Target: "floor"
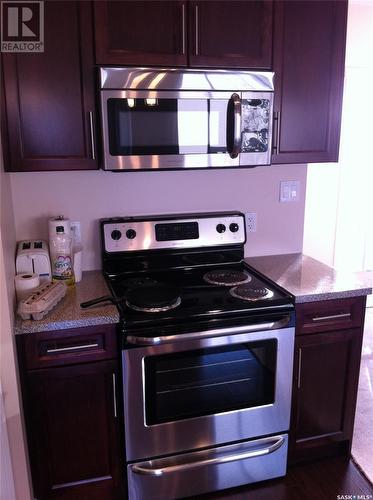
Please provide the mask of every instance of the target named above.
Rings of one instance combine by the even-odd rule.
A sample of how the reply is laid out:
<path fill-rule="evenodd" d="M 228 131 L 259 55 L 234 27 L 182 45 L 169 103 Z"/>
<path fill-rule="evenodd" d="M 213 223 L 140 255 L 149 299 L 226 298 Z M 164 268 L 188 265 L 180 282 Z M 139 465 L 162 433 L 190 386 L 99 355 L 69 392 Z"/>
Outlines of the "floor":
<path fill-rule="evenodd" d="M 360 467 L 371 481 L 373 484 L 373 308 L 369 307 L 366 311 L 362 357 L 361 362 L 358 396 L 353 440 L 352 453 L 353 457 Z"/>

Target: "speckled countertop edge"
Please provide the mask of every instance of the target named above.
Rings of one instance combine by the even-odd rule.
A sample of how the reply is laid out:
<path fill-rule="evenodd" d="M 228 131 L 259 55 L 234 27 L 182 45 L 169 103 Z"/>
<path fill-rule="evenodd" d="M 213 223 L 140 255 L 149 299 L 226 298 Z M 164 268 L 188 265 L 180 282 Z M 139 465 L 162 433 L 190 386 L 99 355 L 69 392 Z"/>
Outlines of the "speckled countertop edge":
<path fill-rule="evenodd" d="M 68 288 L 66 295 L 44 318 L 38 321 L 30 320 L 22 320 L 17 314 L 15 322 L 14 331 L 16 335 L 83 327 L 115 323 L 119 323 L 119 314 L 115 306 L 109 303 L 102 304 L 86 309 L 80 308 L 80 303 L 91 299 L 110 294 L 101 271 L 85 271 L 83 275 L 82 281 L 73 286 Z"/>
<path fill-rule="evenodd" d="M 301 303 L 352 297 L 367 295 L 372 294 L 373 277 L 373 273 L 357 273 L 338 271 L 308 256 L 301 253 L 293 253 L 295 254 L 273 255 L 269 256 L 251 257 L 244 259 L 248 264 L 292 295 L 295 303 Z"/>
<path fill-rule="evenodd" d="M 373 273 L 345 273 L 337 271 L 312 258 L 300 253 L 292 254 L 252 257 L 244 259 L 248 264 L 292 295 L 295 303 L 300 303 L 368 295 L 372 293 Z M 16 335 L 108 324 L 119 323 L 119 314 L 115 306 L 110 304 L 102 304 L 86 309 L 80 309 L 80 303 L 101 296 L 108 295 L 109 292 L 101 271 L 88 271 L 83 273 L 83 279 L 73 287 L 69 288 L 65 297 L 57 306 L 40 321 L 23 320 L 17 315 L 14 330 Z"/>

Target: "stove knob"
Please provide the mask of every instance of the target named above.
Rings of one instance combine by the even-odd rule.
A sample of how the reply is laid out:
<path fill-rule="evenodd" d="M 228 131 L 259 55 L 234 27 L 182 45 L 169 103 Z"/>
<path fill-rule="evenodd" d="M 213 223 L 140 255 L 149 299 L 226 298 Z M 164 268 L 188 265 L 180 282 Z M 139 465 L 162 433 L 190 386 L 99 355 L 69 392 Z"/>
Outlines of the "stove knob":
<path fill-rule="evenodd" d="M 226 226 L 223 224 L 218 224 L 216 227 L 217 232 L 220 233 L 224 233 L 226 230 Z"/>
<path fill-rule="evenodd" d="M 234 233 L 238 231 L 239 229 L 239 225 L 236 223 L 231 223 L 229 227 L 230 231 Z"/>
<path fill-rule="evenodd" d="M 126 235 L 128 239 L 134 239 L 136 236 L 136 231 L 133 229 L 129 229 L 126 231 Z"/>
<path fill-rule="evenodd" d="M 117 230 L 113 230 L 111 233 L 111 238 L 114 240 L 118 240 L 120 239 L 122 235 L 121 231 Z"/>

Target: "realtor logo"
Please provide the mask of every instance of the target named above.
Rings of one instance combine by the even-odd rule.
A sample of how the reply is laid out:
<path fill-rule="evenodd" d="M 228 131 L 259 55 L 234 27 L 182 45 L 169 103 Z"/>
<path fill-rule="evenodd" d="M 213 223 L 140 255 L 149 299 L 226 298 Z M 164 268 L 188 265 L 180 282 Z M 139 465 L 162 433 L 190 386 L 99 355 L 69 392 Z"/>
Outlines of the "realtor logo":
<path fill-rule="evenodd" d="M 16 1 L 1 1 L 1 52 L 22 53 L 27 53 L 44 52 L 44 1 Z"/>

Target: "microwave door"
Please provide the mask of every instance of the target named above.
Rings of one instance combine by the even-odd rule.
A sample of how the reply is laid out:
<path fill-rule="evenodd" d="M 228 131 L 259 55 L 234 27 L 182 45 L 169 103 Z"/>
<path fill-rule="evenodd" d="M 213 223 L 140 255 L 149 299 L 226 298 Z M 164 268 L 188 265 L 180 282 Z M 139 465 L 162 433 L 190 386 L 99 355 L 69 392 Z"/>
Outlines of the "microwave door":
<path fill-rule="evenodd" d="M 179 154 L 183 155 L 194 154 L 206 154 L 208 151 L 208 131 L 209 127 L 208 118 L 208 105 L 209 101 L 206 99 L 181 99 L 177 101 L 177 132 L 179 148 Z"/>
<path fill-rule="evenodd" d="M 112 170 L 200 168 L 234 166 L 239 164 L 239 157 L 233 158 L 227 153 L 227 111 L 231 93 L 165 92 L 151 92 L 104 91 L 101 95 L 104 138 L 105 169 Z"/>
<path fill-rule="evenodd" d="M 178 104 L 176 99 L 136 98 L 110 98 L 107 102 L 108 131 L 110 156 L 154 155 L 174 155 L 179 154 L 178 125 Z"/>

